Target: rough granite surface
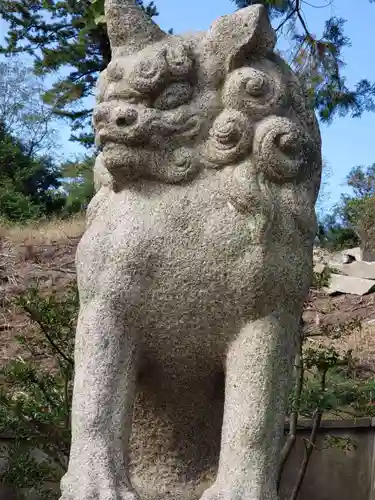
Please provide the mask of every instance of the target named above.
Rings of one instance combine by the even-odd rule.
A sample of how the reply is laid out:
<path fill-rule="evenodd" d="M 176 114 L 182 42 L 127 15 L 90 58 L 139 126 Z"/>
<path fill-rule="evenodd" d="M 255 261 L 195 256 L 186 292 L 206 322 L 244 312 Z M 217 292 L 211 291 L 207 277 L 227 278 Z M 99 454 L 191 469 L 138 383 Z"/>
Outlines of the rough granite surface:
<path fill-rule="evenodd" d="M 309 289 L 316 220 L 314 207 L 319 188 L 321 172 L 321 142 L 317 122 L 291 69 L 273 52 L 275 37 L 264 8 L 257 4 L 216 20 L 208 32 L 184 36 L 165 35 L 131 0 L 106 0 L 105 8 L 113 58 L 98 80 L 96 108 L 93 117 L 100 152 L 95 167 L 96 195 L 88 206 L 86 231 L 78 247 L 76 261 L 81 303 L 76 336 L 71 455 L 68 472 L 62 479 L 62 500 L 277 500 L 276 475 L 290 380 L 303 303 Z"/>

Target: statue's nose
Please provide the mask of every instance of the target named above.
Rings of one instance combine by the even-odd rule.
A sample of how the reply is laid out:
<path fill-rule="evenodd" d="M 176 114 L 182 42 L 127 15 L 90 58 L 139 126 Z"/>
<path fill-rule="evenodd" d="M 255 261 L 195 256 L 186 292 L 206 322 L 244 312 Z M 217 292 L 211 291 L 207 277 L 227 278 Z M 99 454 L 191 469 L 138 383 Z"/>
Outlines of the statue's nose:
<path fill-rule="evenodd" d="M 133 108 L 126 108 L 128 109 L 123 109 L 118 113 L 116 117 L 115 122 L 118 127 L 125 127 L 133 125 L 138 119 L 138 112 Z"/>

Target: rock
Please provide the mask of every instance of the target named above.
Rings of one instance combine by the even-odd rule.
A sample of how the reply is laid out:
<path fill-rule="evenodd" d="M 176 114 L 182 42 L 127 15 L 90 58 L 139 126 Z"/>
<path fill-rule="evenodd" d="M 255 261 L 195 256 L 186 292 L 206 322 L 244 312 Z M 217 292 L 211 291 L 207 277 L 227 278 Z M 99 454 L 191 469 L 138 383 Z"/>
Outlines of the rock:
<path fill-rule="evenodd" d="M 346 249 L 341 252 L 343 257 L 343 263 L 348 263 L 344 261 L 346 260 L 345 259 L 351 258 L 357 261 L 362 261 L 362 252 L 360 248 L 361 247 L 354 247 L 356 248 Z"/>
<path fill-rule="evenodd" d="M 371 280 L 349 276 L 335 274 L 331 274 L 330 283 L 328 287 L 323 288 L 323 291 L 328 294 L 331 295 L 338 293 L 358 295 L 362 296 L 375 290 L 375 282 Z"/>
<path fill-rule="evenodd" d="M 370 247 L 370 245 L 366 240 L 360 243 L 360 247 L 356 247 L 351 249 L 347 249 L 342 251 L 343 259 L 350 257 L 354 257 L 355 261 L 374 262 L 375 260 L 375 255 L 373 251 Z M 362 235 L 364 238 L 366 236 Z"/>
<path fill-rule="evenodd" d="M 98 145 L 103 149 L 95 165 L 96 194 L 89 204 L 86 230 L 78 246 L 76 262 L 81 303 L 75 343 L 75 376 L 72 412 L 72 439 L 68 473 L 62 478 L 62 500 L 129 499 L 197 500 L 212 484 L 205 498 L 228 500 L 276 500 L 277 469 L 296 345 L 300 332 L 302 308 L 309 291 L 313 243 L 316 231 L 315 202 L 319 190 L 321 171 L 321 140 L 317 119 L 295 74 L 274 51 L 276 38 L 264 5 L 253 5 L 218 19 L 207 32 L 183 36 L 166 35 L 132 0 L 105 0 L 106 25 L 112 52 L 111 64 L 99 76 L 93 121 Z"/>
<path fill-rule="evenodd" d="M 348 264 L 356 260 L 354 256 L 345 254 L 343 254 L 342 259 L 342 263 L 344 264 Z"/>
<path fill-rule="evenodd" d="M 375 280 L 375 262 L 355 261 L 349 264 L 342 264 L 335 267 L 344 275 L 353 277 L 362 278 L 370 280 Z"/>
<path fill-rule="evenodd" d="M 313 249 L 313 258 L 314 264 L 316 263 L 323 264 L 327 264 L 329 260 L 330 260 L 332 256 L 331 252 L 329 252 L 325 249 L 318 247 L 317 247 Z"/>

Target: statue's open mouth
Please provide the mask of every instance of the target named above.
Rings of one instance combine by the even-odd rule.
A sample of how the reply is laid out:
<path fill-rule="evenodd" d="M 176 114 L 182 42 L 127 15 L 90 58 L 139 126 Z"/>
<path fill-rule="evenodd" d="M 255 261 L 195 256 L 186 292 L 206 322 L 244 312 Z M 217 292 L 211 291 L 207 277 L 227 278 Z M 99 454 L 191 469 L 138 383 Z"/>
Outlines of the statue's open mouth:
<path fill-rule="evenodd" d="M 117 149 L 122 146 L 121 145 L 120 143 L 108 140 L 103 144 L 102 149 L 103 153 L 109 152 L 109 151 Z"/>
<path fill-rule="evenodd" d="M 158 117 L 155 117 L 143 123 L 138 123 L 123 129 L 116 125 L 108 127 L 99 124 L 96 128 L 96 136 L 98 145 L 104 148 L 109 144 L 126 147 L 140 147 L 155 144 L 160 144 L 160 137 L 167 137 L 179 136 L 187 138 L 194 138 L 200 133 L 203 120 L 201 116 L 194 115 L 192 116 L 184 117 L 177 120 L 172 120 L 167 121 Z"/>

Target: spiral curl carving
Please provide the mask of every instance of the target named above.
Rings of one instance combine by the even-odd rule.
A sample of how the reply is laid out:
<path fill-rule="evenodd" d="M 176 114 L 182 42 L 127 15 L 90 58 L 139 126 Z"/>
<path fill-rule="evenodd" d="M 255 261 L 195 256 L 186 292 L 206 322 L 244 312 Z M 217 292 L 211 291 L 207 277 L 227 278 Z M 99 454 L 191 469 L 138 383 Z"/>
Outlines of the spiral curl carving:
<path fill-rule="evenodd" d="M 153 172 L 153 176 L 171 184 L 178 183 L 189 180 L 197 174 L 200 169 L 200 164 L 194 153 L 191 149 L 182 147 L 174 151 L 161 167 L 159 161 L 155 162 L 155 167 Z"/>
<path fill-rule="evenodd" d="M 131 70 L 127 76 L 127 81 L 131 88 L 143 94 L 148 94 L 156 92 L 170 82 L 181 80 L 191 74 L 194 68 L 194 59 L 189 47 L 178 41 L 176 43 L 162 47 L 156 52 L 138 62 Z"/>
<path fill-rule="evenodd" d="M 128 84 L 139 92 L 147 94 L 154 91 L 162 84 L 168 71 L 168 65 L 163 53 L 159 53 L 152 57 L 148 57 L 138 62 L 136 66 L 131 70 L 127 78 Z"/>
<path fill-rule="evenodd" d="M 139 148 L 158 158 L 159 167 L 139 165 L 139 169 L 166 182 L 176 182 L 180 179 L 190 178 L 192 172 L 198 172 L 197 161 L 202 167 L 222 169 L 249 162 L 254 165 L 252 172 L 261 173 L 264 179 L 281 184 L 294 180 L 311 152 L 311 144 L 318 144 L 319 138 L 313 114 L 307 108 L 305 98 L 296 78 L 276 55 L 256 57 L 240 62 L 246 66 L 231 68 L 224 73 L 215 68 L 219 77 L 214 85 L 204 72 L 209 60 L 200 44 L 205 40 L 172 37 L 142 52 L 142 57 L 115 57 L 99 78 L 97 89 L 98 105 L 93 118 L 98 145 L 109 144 L 105 149 L 106 162 L 121 165 L 113 143 L 128 149 L 128 154 L 138 158 L 138 153 L 134 148 Z M 130 172 L 136 170 L 135 163 Z"/>
<path fill-rule="evenodd" d="M 189 47 L 182 43 L 176 43 L 178 44 L 166 48 L 165 53 L 165 59 L 167 63 L 170 75 L 173 77 L 182 77 L 189 74 L 192 70 L 194 66 L 194 60 Z"/>
<path fill-rule="evenodd" d="M 288 118 L 277 116 L 270 116 L 257 124 L 254 135 L 253 148 L 253 161 L 257 170 L 262 172 L 272 181 L 279 183 L 291 181 L 296 178 L 300 170 L 306 163 L 312 151 L 311 142 L 302 128 Z"/>
<path fill-rule="evenodd" d="M 193 89 L 192 85 L 188 82 L 175 82 L 170 85 L 157 97 L 153 103 L 153 108 L 161 110 L 167 110 L 176 108 L 181 105 L 189 103 L 193 93 Z"/>
<path fill-rule="evenodd" d="M 227 165 L 239 160 L 250 150 L 253 133 L 253 127 L 247 116 L 240 112 L 232 109 L 226 109 L 215 120 L 209 132 L 209 136 L 203 152 L 204 158 L 210 163 L 218 166 Z"/>
<path fill-rule="evenodd" d="M 249 114 L 249 118 L 257 120 L 262 118 L 270 114 L 276 109 L 280 102 L 281 96 L 281 85 L 276 78 L 263 71 L 250 67 L 243 67 L 231 73 L 224 84 L 223 91 L 223 102 L 226 107 L 242 111 L 243 112 Z"/>

